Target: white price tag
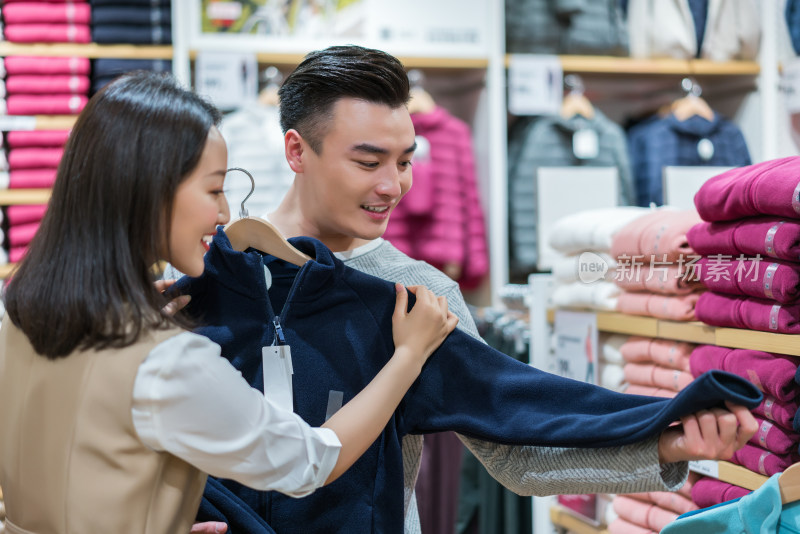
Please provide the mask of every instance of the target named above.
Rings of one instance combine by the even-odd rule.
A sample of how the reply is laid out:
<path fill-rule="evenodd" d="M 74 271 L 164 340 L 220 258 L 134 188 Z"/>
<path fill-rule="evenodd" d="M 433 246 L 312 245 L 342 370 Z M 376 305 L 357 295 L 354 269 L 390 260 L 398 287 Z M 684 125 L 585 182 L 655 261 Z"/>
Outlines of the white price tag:
<path fill-rule="evenodd" d="M 719 465 L 717 461 L 711 460 L 698 460 L 689 462 L 689 468 L 691 471 L 715 478 L 719 479 Z"/>
<path fill-rule="evenodd" d="M 596 314 L 584 312 L 557 310 L 554 323 L 556 340 L 555 356 L 557 361 L 557 367 L 556 374 L 569 378 L 594 384 L 598 383 L 597 365 L 598 355 L 598 342 L 597 319 Z"/>
<path fill-rule="evenodd" d="M 573 152 L 576 158 L 586 160 L 596 158 L 599 152 L 599 140 L 596 131 L 588 128 L 584 128 L 576 131 L 573 135 Z"/>
<path fill-rule="evenodd" d="M 0 131 L 34 130 L 36 129 L 36 120 L 35 116 L 22 116 L 2 115 L 0 118 Z"/>
<path fill-rule="evenodd" d="M 511 113 L 517 115 L 550 115 L 559 113 L 563 96 L 563 73 L 558 56 L 523 54 L 511 54 L 508 73 L 508 108 Z"/>
<path fill-rule="evenodd" d="M 223 109 L 232 109 L 240 107 L 247 102 L 256 102 L 258 91 L 258 68 L 256 55 L 251 53 L 198 52 L 195 68 L 195 88 L 196 92 L 211 99 L 216 106 Z"/>
<path fill-rule="evenodd" d="M 262 354 L 263 364 L 264 394 L 268 399 L 283 409 L 293 412 L 293 400 L 292 377 L 293 371 L 290 348 L 288 345 L 262 347 Z"/>

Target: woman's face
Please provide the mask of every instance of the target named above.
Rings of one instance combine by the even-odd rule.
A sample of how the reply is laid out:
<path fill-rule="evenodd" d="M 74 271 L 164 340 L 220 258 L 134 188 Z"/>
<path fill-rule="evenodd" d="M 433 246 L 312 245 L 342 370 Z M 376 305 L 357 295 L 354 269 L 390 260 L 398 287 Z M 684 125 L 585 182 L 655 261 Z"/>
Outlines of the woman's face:
<path fill-rule="evenodd" d="M 173 206 L 168 254 L 167 260 L 178 270 L 190 276 L 199 276 L 204 270 L 203 257 L 216 230 L 216 226 L 226 224 L 230 218 L 228 205 L 223 192 L 223 186 L 227 165 L 227 148 L 224 140 L 216 127 L 212 127 L 209 132 L 205 147 L 197 166 L 177 188 Z"/>

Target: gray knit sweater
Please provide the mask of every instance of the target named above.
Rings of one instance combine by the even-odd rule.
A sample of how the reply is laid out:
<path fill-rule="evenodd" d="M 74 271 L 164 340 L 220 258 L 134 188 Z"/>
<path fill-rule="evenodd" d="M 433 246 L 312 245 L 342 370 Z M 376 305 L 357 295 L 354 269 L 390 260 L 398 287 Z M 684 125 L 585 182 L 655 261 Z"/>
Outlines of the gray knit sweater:
<path fill-rule="evenodd" d="M 511 491 L 521 495 L 541 495 L 595 493 L 627 493 L 653 491 L 675 491 L 684 483 L 688 474 L 688 464 L 684 462 L 664 465 L 658 463 L 656 438 L 632 445 L 597 449 L 583 449 L 503 445 L 479 440 L 457 434 L 466 447 L 479 459 L 491 476 Z M 459 319 L 459 328 L 480 340 L 477 329 L 457 284 L 440 271 L 425 262 L 413 260 L 386 241 L 382 241 L 379 246 L 372 248 L 373 243 L 365 246 L 370 251 L 360 254 L 338 255 L 347 266 L 385 280 L 409 285 L 424 285 L 438 295 L 446 295 L 450 309 Z M 405 534 L 416 534 L 421 532 L 414 491 L 422 453 L 423 436 L 409 435 L 402 440 L 405 487 Z"/>

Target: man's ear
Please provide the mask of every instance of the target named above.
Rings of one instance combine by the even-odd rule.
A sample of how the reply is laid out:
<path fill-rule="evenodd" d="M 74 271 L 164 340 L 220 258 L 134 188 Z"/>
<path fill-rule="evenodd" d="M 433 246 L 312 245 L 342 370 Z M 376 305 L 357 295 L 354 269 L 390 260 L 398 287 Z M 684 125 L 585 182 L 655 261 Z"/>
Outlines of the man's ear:
<path fill-rule="evenodd" d="M 303 138 L 295 129 L 289 129 L 284 136 L 285 148 L 285 156 L 288 163 L 293 172 L 298 173 L 303 173 L 303 156 L 306 150 L 310 150 Z"/>

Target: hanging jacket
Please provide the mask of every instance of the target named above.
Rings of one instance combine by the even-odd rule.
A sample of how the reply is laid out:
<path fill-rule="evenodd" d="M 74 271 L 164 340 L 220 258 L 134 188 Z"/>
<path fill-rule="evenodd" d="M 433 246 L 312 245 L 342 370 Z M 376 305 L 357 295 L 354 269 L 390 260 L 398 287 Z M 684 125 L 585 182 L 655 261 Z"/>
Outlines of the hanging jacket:
<path fill-rule="evenodd" d="M 763 396 L 750 382 L 718 370 L 702 376 L 672 400 L 622 394 L 543 372 L 501 353 L 456 329 L 430 358 L 379 437 L 347 472 L 333 483 L 300 500 L 241 487 L 232 490 L 278 532 L 403 532 L 403 479 L 401 440 L 405 434 L 423 434 L 449 430 L 488 441 L 511 444 L 593 447 L 603 447 L 634 443 L 656 435 L 681 416 L 728 400 L 754 408 Z M 292 351 L 294 411 L 315 427 L 325 422 L 330 392 L 343 392 L 343 404 L 361 391 L 389 360 L 393 352 L 392 319 L 395 303 L 394 284 L 346 267 L 319 241 L 306 237 L 289 239 L 295 247 L 315 258 L 300 268 L 256 251 L 235 252 L 220 227 L 205 258 L 206 270 L 199 278 L 184 277 L 175 284 L 178 292 L 193 295 L 187 310 L 205 324 L 196 331 L 221 344 L 222 352 L 255 388 L 263 390 L 262 347 L 272 344 L 278 332 L 273 322 L 276 318 Z M 268 269 L 273 283 L 267 291 L 264 268 Z"/>

